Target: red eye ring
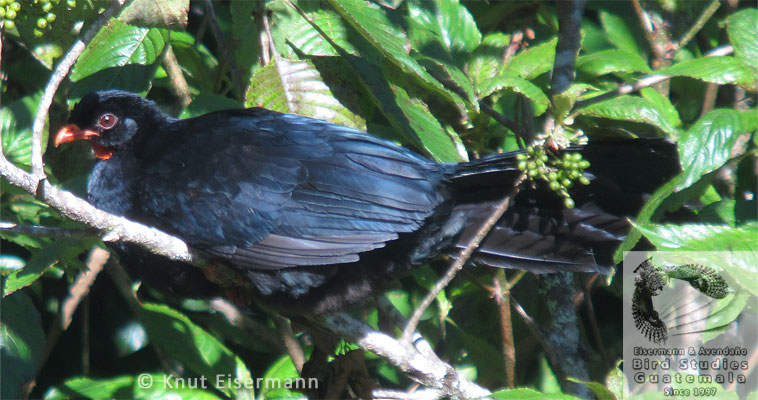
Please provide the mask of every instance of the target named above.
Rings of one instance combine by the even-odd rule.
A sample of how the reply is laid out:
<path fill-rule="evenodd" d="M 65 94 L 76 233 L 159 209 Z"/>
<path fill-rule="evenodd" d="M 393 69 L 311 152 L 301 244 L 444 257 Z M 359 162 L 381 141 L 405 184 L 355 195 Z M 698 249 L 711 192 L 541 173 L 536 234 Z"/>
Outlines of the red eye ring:
<path fill-rule="evenodd" d="M 98 125 L 105 129 L 109 129 L 116 125 L 118 121 L 118 117 L 111 113 L 108 113 L 101 115 L 98 121 Z"/>

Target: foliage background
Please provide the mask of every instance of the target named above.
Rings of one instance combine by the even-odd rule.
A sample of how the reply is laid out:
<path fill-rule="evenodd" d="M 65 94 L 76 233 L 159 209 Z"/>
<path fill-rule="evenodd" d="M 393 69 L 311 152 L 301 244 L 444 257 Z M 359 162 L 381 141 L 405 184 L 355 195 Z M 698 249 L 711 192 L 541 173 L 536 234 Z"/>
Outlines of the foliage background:
<path fill-rule="evenodd" d="M 582 17 L 582 47 L 576 62 L 576 84 L 559 96 L 548 90 L 558 34 L 556 3 L 529 1 L 299 1 L 307 20 L 285 1 L 218 1 L 212 2 L 174 0 L 157 3 L 136 0 L 103 28 L 81 56 L 50 110 L 43 144 L 66 120 L 69 108 L 90 90 L 119 87 L 152 97 L 172 115 L 185 118 L 224 108 L 258 106 L 320 118 L 355 127 L 406 145 L 435 160 L 451 162 L 518 148 L 515 134 L 493 118 L 494 112 L 542 130 L 548 120 L 558 127 L 546 131 L 557 138 L 581 133 L 591 139 L 611 136 L 668 138 L 678 143 L 684 172 L 652 195 L 636 221 L 638 228 L 621 248 L 629 249 L 643 233 L 658 248 L 690 250 L 749 250 L 728 272 L 740 285 L 756 294 L 756 125 L 755 92 L 758 85 L 758 10 L 734 1 L 657 0 L 640 2 L 650 25 L 641 24 L 634 1 L 588 1 Z M 35 397 L 161 397 L 176 394 L 190 398 L 294 398 L 302 395 L 285 389 L 263 388 L 254 393 L 219 387 L 179 390 L 139 389 L 136 376 L 147 372 L 157 381 L 173 376 L 296 377 L 298 372 L 279 343 L 275 325 L 267 315 L 253 310 L 254 330 L 231 323 L 208 301 L 172 299 L 139 287 L 139 305 L 117 285 L 125 279 L 111 272 L 98 277 L 63 333 L 54 326 L 65 313 L 62 307 L 93 246 L 103 246 L 95 236 L 56 238 L 2 230 L 2 397 Z M 109 3 L 91 0 L 57 1 L 24 1 L 11 24 L 5 12 L 2 33 L 2 107 L 0 114 L 3 153 L 13 164 L 30 169 L 32 120 L 55 63 Z M 480 384 L 493 390 L 507 386 L 498 308 L 491 290 L 494 272 L 476 268 L 457 277 L 425 315 L 420 329 L 441 357 Z M 620 295 L 618 281 L 607 287 L 595 280 L 591 297 L 597 321 L 590 324 L 586 304 L 579 307 L 591 377 L 618 395 L 616 361 L 620 356 Z M 516 383 L 548 394 L 561 390 L 534 337 L 516 317 L 512 322 L 517 362 Z M 45 170 L 50 182 L 85 197 L 86 178 L 93 163 L 88 147 L 82 143 L 58 149 L 46 145 Z M 82 228 L 3 179 L 0 210 L 3 222 L 64 228 Z M 395 285 L 385 296 L 406 317 L 440 275 L 445 262 L 421 268 Z M 384 387 L 406 388 L 412 383 L 383 360 L 366 353 L 369 376 Z M 525 276 L 511 292 L 538 320 L 544 312 L 543 301 L 535 296 L 535 277 Z M 593 102 L 589 99 L 655 73 L 674 77 L 654 87 Z M 659 222 L 664 213 L 687 206 L 695 218 L 679 224 Z M 375 326 L 381 322 L 376 309 L 355 312 Z M 731 45 L 734 53 L 708 58 L 705 54 L 722 45 Z M 306 354 L 312 346 L 307 332 L 297 334 Z M 343 341 L 337 353 L 344 354 L 355 347 Z M 523 390 L 501 396 L 533 396 L 534 392 Z M 270 37 L 262 25 L 264 9 L 270 29 Z M 602 340 L 591 334 L 593 323 Z M 14 2 L 2 1 L 4 11 Z"/>

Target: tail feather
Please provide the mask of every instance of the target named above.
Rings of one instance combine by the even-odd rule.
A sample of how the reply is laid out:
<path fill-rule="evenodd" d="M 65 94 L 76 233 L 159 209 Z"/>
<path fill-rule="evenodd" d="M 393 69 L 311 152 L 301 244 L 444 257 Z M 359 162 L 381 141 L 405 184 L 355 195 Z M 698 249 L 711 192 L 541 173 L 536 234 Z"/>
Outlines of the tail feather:
<path fill-rule="evenodd" d="M 512 205 L 484 240 L 472 258 L 473 262 L 497 267 L 524 269 L 536 273 L 563 271 L 608 273 L 613 264 L 612 255 L 616 247 L 625 237 L 630 227 L 629 219 L 635 216 L 644 202 L 644 197 L 680 171 L 675 144 L 657 139 L 627 140 L 602 141 L 570 149 L 580 151 L 591 164 L 587 172 L 591 182 L 588 186 L 576 185 L 570 192 L 576 204 L 575 208 L 566 209 L 561 198 L 541 185 L 523 188 L 513 201 Z M 452 187 L 458 190 L 455 212 L 462 213 L 467 221 L 466 227 L 454 247 L 458 249 L 465 247 L 491 212 L 496 201 L 506 195 L 521 172 L 515 166 L 516 153 L 506 153 L 456 165 L 448 175 Z"/>

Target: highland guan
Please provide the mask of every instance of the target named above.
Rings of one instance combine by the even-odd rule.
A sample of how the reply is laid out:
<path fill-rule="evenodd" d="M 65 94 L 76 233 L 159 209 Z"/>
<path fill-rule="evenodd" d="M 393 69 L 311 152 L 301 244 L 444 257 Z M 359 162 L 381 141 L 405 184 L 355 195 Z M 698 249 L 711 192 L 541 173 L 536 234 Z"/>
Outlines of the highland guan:
<path fill-rule="evenodd" d="M 110 90 L 88 94 L 74 107 L 68 124 L 57 133 L 55 145 L 86 138 L 98 159 L 87 184 L 89 201 L 97 207 L 176 235 L 210 261 L 208 266 L 202 269 L 154 255 L 133 244 L 116 242 L 113 246 L 128 269 L 148 285 L 181 296 L 200 297 L 226 293 L 241 301 L 253 299 L 290 313 L 323 312 L 364 301 L 384 282 L 441 254 L 456 255 L 491 211 L 492 205 L 510 191 L 520 172 L 515 166 L 515 153 L 498 154 L 464 163 L 436 163 L 393 143 L 350 128 L 315 119 L 257 108 L 218 111 L 180 121 L 163 114 L 154 102 L 124 91 Z M 599 140 L 577 148 L 592 165 L 587 171 L 590 185 L 576 185 L 571 193 L 577 207 L 566 210 L 560 197 L 539 185 L 525 188 L 473 256 L 472 263 L 528 270 L 537 273 L 557 271 L 605 272 L 612 263 L 610 254 L 629 229 L 627 218 L 636 214 L 643 201 L 642 194 L 649 193 L 679 170 L 676 148 L 666 140 Z"/>

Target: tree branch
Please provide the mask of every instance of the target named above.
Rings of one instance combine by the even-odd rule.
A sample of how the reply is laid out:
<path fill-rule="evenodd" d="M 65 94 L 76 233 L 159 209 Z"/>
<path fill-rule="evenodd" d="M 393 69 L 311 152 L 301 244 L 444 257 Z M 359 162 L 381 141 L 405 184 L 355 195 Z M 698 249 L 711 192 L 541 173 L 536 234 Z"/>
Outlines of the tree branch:
<path fill-rule="evenodd" d="M 98 232 L 106 234 L 106 240 L 121 240 L 139 245 L 156 254 L 178 261 L 200 265 L 204 262 L 181 239 L 174 237 L 155 229 L 100 210 L 69 192 L 55 187 L 46 181 L 40 182 L 32 175 L 14 165 L 6 159 L 4 155 L 0 155 L 0 176 L 7 179 L 9 183 L 26 191 L 32 195 L 37 195 L 38 187 L 41 189 L 39 199 L 54 208 L 62 215 L 70 219 L 95 228 Z"/>
<path fill-rule="evenodd" d="M 54 97 L 60 85 L 68 74 L 78 58 L 84 50 L 86 46 L 95 36 L 103 25 L 120 10 L 126 0 L 112 0 L 109 8 L 99 16 L 92 26 L 73 44 L 71 48 L 58 65 L 52 75 L 40 100 L 40 103 L 33 121 L 32 132 L 31 158 L 32 176 L 39 182 L 45 178 L 43 169 L 42 150 L 42 145 L 41 140 L 45 122 L 47 116 Z M 35 184 L 34 194 L 36 194 L 37 184 Z"/>
<path fill-rule="evenodd" d="M 355 319 L 344 313 L 336 313 L 323 316 L 313 322 L 326 329 L 355 343 L 363 349 L 370 351 L 387 360 L 402 372 L 411 378 L 431 388 L 437 389 L 435 398 L 445 397 L 460 398 L 474 398 L 488 396 L 490 392 L 468 380 L 451 366 L 435 356 L 429 356 L 428 351 L 422 351 L 409 342 L 399 341 L 386 334 L 374 330 L 366 324 Z M 423 398 L 432 398 L 425 395 Z"/>

